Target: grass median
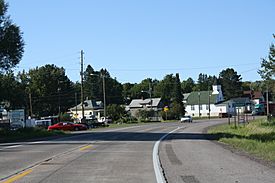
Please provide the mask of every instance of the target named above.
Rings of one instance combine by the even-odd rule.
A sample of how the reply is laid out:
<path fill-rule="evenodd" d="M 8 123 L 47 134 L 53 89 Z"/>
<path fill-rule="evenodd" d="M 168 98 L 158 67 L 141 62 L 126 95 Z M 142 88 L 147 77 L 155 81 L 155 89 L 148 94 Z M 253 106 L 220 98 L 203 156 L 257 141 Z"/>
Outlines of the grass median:
<path fill-rule="evenodd" d="M 219 141 L 232 146 L 235 148 L 240 149 L 249 153 L 257 157 L 259 157 L 265 160 L 275 162 L 275 121 L 269 122 L 265 119 L 260 119 L 252 121 L 248 124 L 244 125 L 240 125 L 235 128 L 234 125 L 223 125 L 214 127 L 209 130 L 208 133 L 216 135 L 218 137 Z"/>
<path fill-rule="evenodd" d="M 21 128 L 23 129 L 14 130 L 10 130 L 0 129 L 0 141 L 1 143 L 6 142 L 13 142 L 26 140 L 40 138 L 46 137 L 57 136 L 65 135 L 66 134 L 62 131 L 47 131 L 46 129 L 36 128 Z"/>

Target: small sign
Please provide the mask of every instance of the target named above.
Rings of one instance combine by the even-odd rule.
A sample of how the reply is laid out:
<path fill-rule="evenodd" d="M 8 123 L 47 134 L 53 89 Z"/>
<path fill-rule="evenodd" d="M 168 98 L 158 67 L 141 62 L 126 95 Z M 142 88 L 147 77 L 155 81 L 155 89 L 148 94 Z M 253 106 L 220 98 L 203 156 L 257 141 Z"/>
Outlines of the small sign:
<path fill-rule="evenodd" d="M 164 112 L 170 111 L 169 110 L 168 106 L 165 106 L 164 108 Z"/>

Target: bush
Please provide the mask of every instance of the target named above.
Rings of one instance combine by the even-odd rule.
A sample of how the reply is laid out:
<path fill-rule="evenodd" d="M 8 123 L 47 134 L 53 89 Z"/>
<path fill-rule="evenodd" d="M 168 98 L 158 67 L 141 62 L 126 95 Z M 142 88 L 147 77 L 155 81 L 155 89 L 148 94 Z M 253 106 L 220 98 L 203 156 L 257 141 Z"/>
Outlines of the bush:
<path fill-rule="evenodd" d="M 155 112 L 152 110 L 139 110 L 137 114 L 137 115 L 139 119 L 139 121 L 144 122 L 150 121 L 149 117 L 150 119 L 150 117 L 154 117 Z"/>
<path fill-rule="evenodd" d="M 113 121 L 117 121 L 123 118 L 126 114 L 125 115 L 126 111 L 125 113 L 125 107 L 124 107 L 120 105 L 114 104 L 110 104 L 112 105 L 108 105 L 107 108 L 107 114 Z"/>

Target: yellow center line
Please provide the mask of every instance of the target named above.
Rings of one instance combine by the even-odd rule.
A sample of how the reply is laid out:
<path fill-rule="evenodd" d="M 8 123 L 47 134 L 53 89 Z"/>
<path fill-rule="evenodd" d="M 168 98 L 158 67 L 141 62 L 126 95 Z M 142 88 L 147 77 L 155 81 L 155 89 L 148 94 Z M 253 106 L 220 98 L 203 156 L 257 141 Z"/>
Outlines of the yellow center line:
<path fill-rule="evenodd" d="M 81 148 L 80 147 L 80 151 L 83 151 L 87 149 L 92 148 L 92 145 L 87 145 L 85 146 Z"/>
<path fill-rule="evenodd" d="M 16 181 L 17 180 L 18 180 L 23 177 L 29 174 L 34 170 L 30 169 L 28 170 L 27 170 L 21 173 L 10 178 L 3 182 L 4 183 L 12 183 Z"/>

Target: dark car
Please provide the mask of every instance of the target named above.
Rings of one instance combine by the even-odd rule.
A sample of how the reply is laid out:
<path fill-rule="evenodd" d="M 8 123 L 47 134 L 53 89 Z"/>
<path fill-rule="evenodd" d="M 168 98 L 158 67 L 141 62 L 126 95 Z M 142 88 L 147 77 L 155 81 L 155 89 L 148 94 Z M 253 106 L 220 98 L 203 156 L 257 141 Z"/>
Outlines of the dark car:
<path fill-rule="evenodd" d="M 56 130 L 71 131 L 86 130 L 87 130 L 87 126 L 83 124 L 77 124 L 70 122 L 59 122 L 59 123 L 52 125 L 48 127 L 48 130 Z"/>

